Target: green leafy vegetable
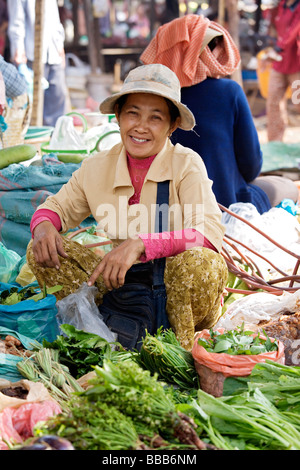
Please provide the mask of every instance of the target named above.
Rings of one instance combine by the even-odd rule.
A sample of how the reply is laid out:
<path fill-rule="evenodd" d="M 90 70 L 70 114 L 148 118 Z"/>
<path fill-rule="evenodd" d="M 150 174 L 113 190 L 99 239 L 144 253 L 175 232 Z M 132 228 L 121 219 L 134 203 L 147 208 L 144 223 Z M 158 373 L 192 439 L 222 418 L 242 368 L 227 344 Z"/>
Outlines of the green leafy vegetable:
<path fill-rule="evenodd" d="M 107 358 L 113 360 L 121 360 L 128 357 L 131 357 L 131 353 L 124 350 L 119 343 L 110 343 L 105 339 L 95 334 L 77 329 L 72 325 L 64 324 L 59 327 L 66 336 L 60 335 L 52 342 L 48 342 L 47 340 L 43 340 L 43 346 L 49 348 L 55 349 L 59 351 L 60 362 L 68 366 L 72 374 L 76 378 L 78 378 L 92 370 L 92 366 L 98 365 L 102 366 L 104 358 Z M 120 351 L 112 351 L 112 344 L 118 345 Z"/>
<path fill-rule="evenodd" d="M 198 417 L 202 422 L 212 442 L 216 445 L 220 445 L 219 436 L 227 436 L 230 438 L 226 445 L 230 446 L 230 440 L 233 439 L 239 449 L 241 444 L 244 449 L 278 450 L 282 449 L 289 450 L 300 450 L 300 434 L 299 427 L 292 423 L 289 418 L 283 413 L 257 388 L 249 392 L 232 397 L 226 397 L 216 398 L 208 394 L 201 390 L 198 390 L 198 400 L 194 402 L 194 406 L 198 411 Z"/>
<path fill-rule="evenodd" d="M 264 331 L 263 337 L 259 332 L 256 336 L 254 332 L 244 330 L 244 323 L 241 327 L 237 327 L 237 329 L 221 333 L 212 329 L 209 332 L 210 336 L 208 339 L 202 338 L 198 338 L 198 344 L 204 347 L 208 352 L 217 353 L 224 353 L 232 355 L 255 355 L 267 352 L 277 351 L 278 347 L 278 343 L 277 340 L 272 341 Z"/>
<path fill-rule="evenodd" d="M 23 288 L 15 287 L 14 286 L 9 289 L 6 289 L 0 293 L 0 304 L 5 305 L 14 305 L 22 301 L 28 300 L 28 299 L 36 301 L 40 300 L 44 298 L 48 295 L 53 294 L 63 288 L 59 285 L 48 288 L 47 289 L 45 285 L 40 293 L 36 291 L 41 289 L 34 286 L 27 286 Z"/>
<path fill-rule="evenodd" d="M 198 386 L 198 376 L 196 372 L 193 359 L 192 354 L 181 346 L 174 333 L 171 329 L 162 331 L 161 327 L 153 337 L 148 332 L 143 340 L 139 355 L 136 357 L 136 361 L 145 368 L 153 373 L 157 373 L 160 379 L 164 380 L 170 383 L 176 384 L 184 389 Z"/>

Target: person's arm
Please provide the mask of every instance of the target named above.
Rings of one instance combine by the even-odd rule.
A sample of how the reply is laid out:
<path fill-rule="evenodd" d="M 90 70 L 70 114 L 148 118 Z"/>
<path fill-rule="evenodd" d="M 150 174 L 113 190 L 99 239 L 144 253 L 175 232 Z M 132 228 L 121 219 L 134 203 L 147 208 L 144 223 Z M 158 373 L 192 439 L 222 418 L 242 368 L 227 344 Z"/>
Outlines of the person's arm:
<path fill-rule="evenodd" d="M 257 131 L 254 124 L 251 112 L 245 93 L 240 86 L 236 86 L 235 101 L 235 106 L 234 135 L 234 148 L 237 165 L 239 170 L 245 181 L 249 183 L 255 179 L 259 174 L 261 170 L 263 161 L 261 149 Z"/>
<path fill-rule="evenodd" d="M 61 224 L 61 230 L 63 234 L 68 230 L 76 227 L 92 213 L 88 203 L 83 187 L 83 182 L 85 170 L 85 164 L 87 160 L 81 164 L 81 167 L 74 172 L 68 182 L 63 185 L 57 193 L 48 197 L 45 202 L 40 205 L 37 209 L 47 209 L 56 213 L 59 217 Z"/>
<path fill-rule="evenodd" d="M 27 62 L 25 47 L 25 14 L 23 6 L 23 2 L 20 0 L 9 0 L 7 4 L 9 20 L 7 33 L 10 41 L 11 60 L 18 65 Z"/>
<path fill-rule="evenodd" d="M 90 209 L 81 185 L 81 167 L 75 171 L 69 181 L 54 195 L 48 197 L 44 203 L 39 206 L 33 217 L 31 224 L 31 228 L 33 235 L 33 251 L 36 259 L 39 264 L 45 267 L 59 267 L 58 253 L 64 256 L 62 245 L 62 237 L 58 230 L 65 232 L 70 228 L 76 228 L 84 219 L 90 215 Z M 51 214 L 51 211 L 56 214 Z"/>
<path fill-rule="evenodd" d="M 145 262 L 163 257 L 167 257 L 174 256 L 188 249 L 199 246 L 211 249 L 217 251 L 216 249 L 201 233 L 194 229 L 190 228 L 171 232 L 167 232 L 147 234 L 139 234 L 139 236 L 143 242 L 145 247 L 145 253 L 141 256 L 140 261 Z"/>
<path fill-rule="evenodd" d="M 27 83 L 25 77 L 19 73 L 16 67 L 12 64 L 6 62 L 0 54 L 0 70 L 2 74 L 5 83 L 6 93 L 6 98 L 14 98 L 23 94 L 27 92 L 28 86 L 27 88 Z"/>
<path fill-rule="evenodd" d="M 36 226 L 45 221 L 49 221 L 56 229 L 59 233 L 61 230 L 61 222 L 60 218 L 57 213 L 47 209 L 38 209 L 33 215 L 30 225 L 30 229 L 32 236 L 33 239 L 34 237 L 34 231 L 36 227 Z"/>

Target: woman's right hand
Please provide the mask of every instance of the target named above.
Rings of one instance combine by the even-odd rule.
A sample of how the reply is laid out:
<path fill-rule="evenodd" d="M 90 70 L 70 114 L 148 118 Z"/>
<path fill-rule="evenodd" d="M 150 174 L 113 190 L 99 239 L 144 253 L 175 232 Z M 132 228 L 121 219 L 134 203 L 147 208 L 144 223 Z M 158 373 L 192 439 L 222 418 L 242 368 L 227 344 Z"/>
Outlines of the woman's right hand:
<path fill-rule="evenodd" d="M 63 248 L 63 240 L 61 236 L 52 223 L 48 221 L 44 221 L 37 225 L 34 230 L 34 235 L 32 248 L 35 259 L 38 264 L 43 267 L 54 268 L 59 269 L 60 266 L 59 255 L 65 258 L 69 257 Z"/>

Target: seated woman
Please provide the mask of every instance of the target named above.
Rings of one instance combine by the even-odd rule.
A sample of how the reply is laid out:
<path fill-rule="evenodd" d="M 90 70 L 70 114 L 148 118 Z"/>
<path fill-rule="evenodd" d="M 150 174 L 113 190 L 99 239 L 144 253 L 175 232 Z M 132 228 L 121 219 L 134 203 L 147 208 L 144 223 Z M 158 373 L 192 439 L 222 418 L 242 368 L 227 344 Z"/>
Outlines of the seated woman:
<path fill-rule="evenodd" d="M 195 330 L 213 327 L 219 318 L 222 294 L 227 280 L 227 266 L 220 252 L 224 233 L 220 212 L 202 161 L 195 152 L 178 144 L 174 146 L 169 139 L 172 133 L 178 126 L 182 129 L 192 129 L 195 123 L 193 114 L 180 101 L 180 83 L 175 74 L 166 66 L 153 64 L 135 68 L 129 73 L 120 92 L 105 99 L 100 106 L 101 113 L 115 113 L 120 127 L 121 143 L 84 160 L 79 168 L 57 194 L 49 197 L 36 211 L 31 221 L 32 239 L 28 246 L 27 261 L 41 286 L 45 282 L 47 287 L 60 283 L 65 287 L 57 295 L 58 299 L 75 291 L 84 281 L 99 288 L 99 311 L 112 295 L 117 296 L 126 286 L 133 289 L 139 281 L 142 285 L 154 282 L 153 270 L 157 260 L 166 260 L 163 273 L 166 295 L 165 314 L 170 325 L 174 330 L 183 347 L 191 349 Z M 99 229 L 105 232 L 114 244 L 112 250 L 100 259 L 89 249 L 62 236 L 68 230 L 76 227 L 91 214 L 97 222 Z M 167 210 L 163 204 L 157 204 L 157 195 L 165 181 L 168 193 Z M 163 226 L 159 232 L 155 225 L 157 211 Z M 135 272 L 134 268 L 148 266 L 150 271 Z"/>

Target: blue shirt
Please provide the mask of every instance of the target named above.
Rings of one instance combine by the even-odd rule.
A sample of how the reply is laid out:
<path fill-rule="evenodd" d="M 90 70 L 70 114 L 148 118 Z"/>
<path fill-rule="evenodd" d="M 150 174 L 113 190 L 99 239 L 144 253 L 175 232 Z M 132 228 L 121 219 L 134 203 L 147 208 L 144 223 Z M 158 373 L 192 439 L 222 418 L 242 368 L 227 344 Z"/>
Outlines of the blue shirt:
<path fill-rule="evenodd" d="M 208 78 L 202 82 L 190 87 L 182 88 L 181 100 L 194 113 L 196 124 L 193 131 L 185 131 L 178 129 L 173 133 L 172 143 L 180 143 L 196 151 L 202 158 L 205 164 L 209 178 L 214 182 L 212 188 L 218 202 L 226 207 L 237 202 L 249 202 L 255 205 L 258 211 L 262 213 L 272 208 L 268 198 L 264 191 L 251 183 L 260 173 L 262 166 L 262 154 L 258 137 L 246 96 L 239 84 L 232 80 Z"/>

